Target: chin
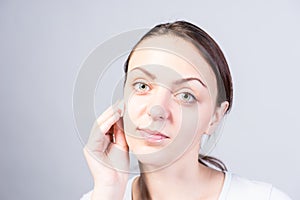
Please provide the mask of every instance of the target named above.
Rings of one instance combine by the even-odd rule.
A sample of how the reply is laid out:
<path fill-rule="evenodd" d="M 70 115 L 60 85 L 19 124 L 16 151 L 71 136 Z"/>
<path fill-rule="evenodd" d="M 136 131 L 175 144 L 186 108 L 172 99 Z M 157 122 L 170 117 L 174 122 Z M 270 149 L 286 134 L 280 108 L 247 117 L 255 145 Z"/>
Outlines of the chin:
<path fill-rule="evenodd" d="M 138 139 L 132 139 L 132 138 L 127 141 L 130 150 L 135 156 L 139 162 L 140 164 L 140 168 L 141 172 L 149 172 L 159 170 L 171 165 L 171 164 L 175 162 L 182 157 L 183 153 L 180 149 L 180 147 L 176 148 L 180 151 L 173 151 L 174 147 L 171 142 L 169 142 L 165 141 L 159 144 L 160 145 L 156 144 L 155 145 L 151 143 L 150 144 L 146 141 L 141 141 L 139 138 L 137 142 L 136 140 Z"/>
<path fill-rule="evenodd" d="M 160 152 L 161 151 L 165 148 L 167 147 L 170 142 L 168 141 L 148 141 L 143 139 L 137 138 L 134 139 L 130 138 L 127 137 L 126 139 L 130 150 L 135 154 L 138 155 L 147 155 Z"/>

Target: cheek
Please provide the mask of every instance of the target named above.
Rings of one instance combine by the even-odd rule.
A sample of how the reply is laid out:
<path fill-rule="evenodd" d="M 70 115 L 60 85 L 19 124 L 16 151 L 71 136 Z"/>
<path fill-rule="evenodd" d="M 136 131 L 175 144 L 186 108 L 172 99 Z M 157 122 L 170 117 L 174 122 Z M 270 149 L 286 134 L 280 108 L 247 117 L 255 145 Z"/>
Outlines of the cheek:
<path fill-rule="evenodd" d="M 212 104 L 208 101 L 204 101 L 195 104 L 191 106 L 182 105 L 172 100 L 166 106 L 166 108 L 170 113 L 169 118 L 165 122 L 164 131 L 165 131 L 172 135 L 174 140 L 178 141 L 178 143 L 184 144 L 190 143 L 194 141 L 200 140 L 201 135 L 207 130 L 210 120 L 211 113 L 213 112 L 213 108 Z M 136 142 L 140 142 L 136 133 L 136 129 L 139 125 L 144 127 L 153 123 L 147 112 L 147 111 L 153 104 L 153 100 L 150 95 L 136 95 L 132 93 L 124 93 L 124 97 L 125 107 L 123 119 L 124 123 L 124 129 L 129 147 L 134 147 Z"/>
<path fill-rule="evenodd" d="M 129 94 L 128 93 L 124 93 L 124 111 L 123 118 L 125 135 L 129 146 L 131 146 L 131 142 L 132 143 L 136 141 L 134 140 L 139 141 L 140 136 L 138 136 L 136 132 L 136 128 L 141 126 L 146 119 L 147 115 L 146 114 L 147 102 L 145 98 L 141 98 L 141 96 L 134 95 L 133 93 Z"/>
<path fill-rule="evenodd" d="M 141 121 L 143 116 L 144 118 L 147 113 L 147 106 L 148 102 L 147 98 L 135 95 L 131 95 L 130 98 L 126 99 L 126 109 L 125 111 L 127 115 L 127 117 L 131 124 L 133 124 L 136 126 L 140 126 L 139 121 Z"/>
<path fill-rule="evenodd" d="M 211 114 L 212 110 L 210 106 L 203 104 L 199 103 L 195 108 L 183 108 L 182 111 L 182 121 L 179 128 L 179 133 L 177 137 L 181 140 L 186 142 L 187 143 L 191 143 L 196 142 L 194 143 L 199 143 L 202 134 L 207 131 L 210 121 Z"/>
<path fill-rule="evenodd" d="M 202 133 L 208 128 L 211 118 L 213 111 L 214 110 L 212 104 L 204 103 L 206 104 L 200 104 L 198 107 L 198 125 L 198 129 L 202 131 Z"/>

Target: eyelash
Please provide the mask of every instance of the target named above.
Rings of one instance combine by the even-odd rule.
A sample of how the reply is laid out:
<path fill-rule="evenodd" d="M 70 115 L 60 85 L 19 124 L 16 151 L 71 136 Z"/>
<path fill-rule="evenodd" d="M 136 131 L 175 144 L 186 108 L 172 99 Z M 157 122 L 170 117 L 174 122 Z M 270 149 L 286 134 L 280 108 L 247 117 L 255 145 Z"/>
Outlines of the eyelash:
<path fill-rule="evenodd" d="M 133 87 L 135 91 L 136 91 L 140 94 L 144 94 L 150 90 L 152 88 L 147 84 L 143 82 L 139 81 L 134 83 L 133 82 Z M 189 92 L 183 92 L 176 94 L 175 97 L 179 96 L 180 94 L 182 98 L 182 95 L 189 95 L 189 99 L 188 101 L 184 100 L 183 100 L 180 98 L 179 100 L 185 104 L 191 104 L 196 102 L 197 100 L 197 99 L 194 95 Z M 149 88 L 145 91 L 144 89 L 140 89 L 141 84 L 142 85 L 145 85 L 145 88 Z"/>
<path fill-rule="evenodd" d="M 180 95 L 189 95 L 189 99 L 192 99 L 187 101 L 183 100 L 183 102 L 187 104 L 191 104 L 197 101 L 196 97 L 192 94 L 188 92 L 183 92 L 178 94 L 175 96 Z"/>
<path fill-rule="evenodd" d="M 136 82 L 133 84 L 133 88 L 139 93 L 144 93 L 144 91 L 141 91 L 139 88 L 139 86 L 144 85 L 150 89 L 150 86 L 147 86 L 149 85 L 143 82 L 139 81 L 140 82 Z"/>

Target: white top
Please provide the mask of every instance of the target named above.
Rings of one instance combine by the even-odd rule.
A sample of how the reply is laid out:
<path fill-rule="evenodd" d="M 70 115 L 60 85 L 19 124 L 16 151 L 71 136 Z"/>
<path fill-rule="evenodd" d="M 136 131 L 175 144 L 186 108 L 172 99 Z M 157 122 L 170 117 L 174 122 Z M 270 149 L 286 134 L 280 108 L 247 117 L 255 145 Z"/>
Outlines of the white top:
<path fill-rule="evenodd" d="M 225 172 L 225 178 L 222 190 L 218 199 L 219 200 L 276 200 L 291 200 L 291 198 L 281 191 L 270 184 L 262 182 L 254 181 L 243 178 L 237 175 L 233 174 L 229 172 Z M 132 200 L 132 186 L 133 180 L 138 176 L 134 176 L 128 181 L 124 197 L 124 200 Z M 80 200 L 90 200 L 91 198 L 92 190 L 84 195 Z"/>

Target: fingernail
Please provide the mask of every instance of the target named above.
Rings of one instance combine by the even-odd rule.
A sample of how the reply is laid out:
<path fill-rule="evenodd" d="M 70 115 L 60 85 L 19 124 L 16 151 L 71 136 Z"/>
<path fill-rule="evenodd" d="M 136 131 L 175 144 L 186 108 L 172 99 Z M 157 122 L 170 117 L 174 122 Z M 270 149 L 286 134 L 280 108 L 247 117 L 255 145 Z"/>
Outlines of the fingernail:
<path fill-rule="evenodd" d="M 119 101 L 121 102 L 119 102 L 117 107 L 119 108 L 121 112 L 120 115 L 122 117 L 123 117 L 124 107 L 124 100 L 123 99 Z"/>

